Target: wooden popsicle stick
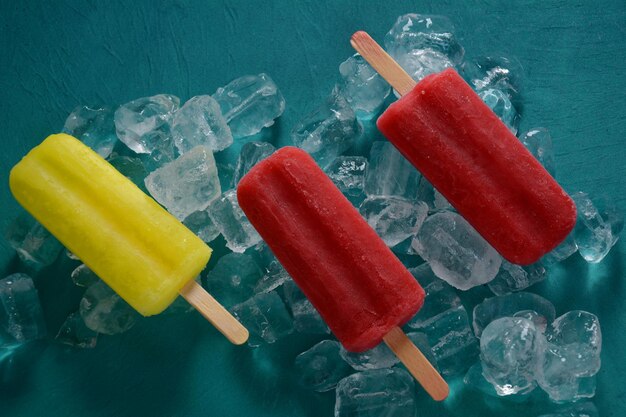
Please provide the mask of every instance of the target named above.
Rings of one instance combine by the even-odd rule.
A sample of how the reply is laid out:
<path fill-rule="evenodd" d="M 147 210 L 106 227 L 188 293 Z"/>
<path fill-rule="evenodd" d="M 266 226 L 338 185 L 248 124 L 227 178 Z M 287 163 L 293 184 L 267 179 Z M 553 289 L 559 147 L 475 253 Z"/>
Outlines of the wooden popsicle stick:
<path fill-rule="evenodd" d="M 248 339 L 249 333 L 247 329 L 220 304 L 199 284 L 194 280 L 190 280 L 178 293 L 182 296 L 232 343 L 238 345 L 245 343 Z"/>
<path fill-rule="evenodd" d="M 401 67 L 398 63 L 385 52 L 378 43 L 371 38 L 369 34 L 363 31 L 357 31 L 352 36 L 350 41 L 352 46 L 391 86 L 403 96 L 413 89 L 416 83 Z"/>
<path fill-rule="evenodd" d="M 443 401 L 449 395 L 449 388 L 446 382 L 438 372 L 400 328 L 396 326 L 383 338 L 384 341 L 433 399 L 437 401 Z M 417 84 L 380 46 L 365 31 L 358 31 L 351 36 L 351 44 L 354 48 L 392 87 L 402 95 L 408 94 Z"/>
<path fill-rule="evenodd" d="M 446 382 L 438 372 L 420 351 L 400 328 L 395 326 L 383 339 L 388 346 L 396 355 L 409 371 L 434 400 L 441 401 L 448 397 L 449 392 L 449 388 Z"/>

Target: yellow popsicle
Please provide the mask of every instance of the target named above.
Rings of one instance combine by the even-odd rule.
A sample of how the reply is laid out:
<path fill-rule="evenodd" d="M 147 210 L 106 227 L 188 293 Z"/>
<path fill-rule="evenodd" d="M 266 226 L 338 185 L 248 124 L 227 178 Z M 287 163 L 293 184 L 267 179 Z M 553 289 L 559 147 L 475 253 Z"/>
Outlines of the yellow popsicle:
<path fill-rule="evenodd" d="M 144 316 L 158 314 L 171 304 L 183 286 L 201 272 L 210 258 L 211 250 L 206 244 L 97 154 L 78 140 L 65 133 L 50 136 L 35 148 L 14 167 L 10 175 L 10 188 L 17 201 L 126 301 Z"/>

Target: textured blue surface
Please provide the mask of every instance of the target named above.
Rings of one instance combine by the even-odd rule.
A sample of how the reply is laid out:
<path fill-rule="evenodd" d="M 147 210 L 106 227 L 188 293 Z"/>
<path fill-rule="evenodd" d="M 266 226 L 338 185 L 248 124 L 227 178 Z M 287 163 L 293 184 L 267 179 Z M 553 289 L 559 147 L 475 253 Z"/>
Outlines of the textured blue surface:
<path fill-rule="evenodd" d="M 456 25 L 467 56 L 503 52 L 517 57 L 525 69 L 521 131 L 538 125 L 549 128 L 555 143 L 558 178 L 567 190 L 610 194 L 626 210 L 626 93 L 626 4 L 622 1 L 422 1 L 277 1 L 273 2 L 223 1 L 49 1 L 0 2 L 0 124 L 3 130 L 0 157 L 0 226 L 3 230 L 18 211 L 7 187 L 9 168 L 49 133 L 59 131 L 67 114 L 78 104 L 120 104 L 132 99 L 163 92 L 186 98 L 211 92 L 239 75 L 267 71 L 281 88 L 288 107 L 272 134 L 283 144 L 297 118 L 320 103 L 338 77 L 337 65 L 353 52 L 347 39 L 354 30 L 364 29 L 380 40 L 399 14 L 410 12 L 446 14 Z M 296 387 L 290 366 L 296 354 L 312 345 L 315 339 L 295 336 L 270 347 L 257 350 L 231 346 L 196 314 L 145 319 L 124 336 L 102 338 L 95 350 L 73 352 L 48 341 L 39 342 L 16 354 L 14 371 L 0 383 L 0 416 L 66 415 L 127 416 L 332 416 L 333 394 L 312 394 Z M 600 316 L 605 340 L 596 403 L 604 417 L 626 415 L 626 319 L 624 269 L 626 245 L 621 241 L 602 264 L 589 266 L 577 256 L 553 272 L 548 281 L 532 289 L 555 301 L 558 315 L 573 308 L 590 310 Z M 443 404 L 434 404 L 420 391 L 420 415 L 459 416 L 534 416 L 547 409 L 540 400 L 526 406 L 487 401 L 454 382 L 452 396 Z M 62 259 L 38 279 L 50 334 L 54 334 L 80 294 L 67 277 L 72 265 Z M 7 273 L 18 269 L 13 252 L 0 241 L 0 272 Z M 469 303 L 485 293 L 477 292 L 466 297 Z"/>

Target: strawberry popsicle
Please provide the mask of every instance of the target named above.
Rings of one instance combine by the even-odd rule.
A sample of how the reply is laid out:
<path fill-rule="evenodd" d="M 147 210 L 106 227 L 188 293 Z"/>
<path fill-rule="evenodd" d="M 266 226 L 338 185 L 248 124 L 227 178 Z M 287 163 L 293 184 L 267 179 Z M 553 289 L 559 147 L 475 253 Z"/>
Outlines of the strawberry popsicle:
<path fill-rule="evenodd" d="M 308 154 L 297 148 L 287 147 L 281 149 L 255 166 L 239 183 L 237 193 L 239 204 L 249 219 L 287 271 L 309 299 L 346 349 L 357 352 L 369 349 L 384 341 L 434 399 L 440 401 L 447 397 L 449 389 L 445 381 L 399 327 L 411 318 L 421 307 L 424 301 L 424 291 L 414 278 Z"/>
<path fill-rule="evenodd" d="M 351 44 L 403 97 L 390 106 L 377 121 L 378 128 L 398 149 L 503 257 L 515 264 L 529 264 L 535 262 L 562 242 L 572 229 L 576 219 L 576 210 L 573 201 L 542 166 L 459 75 L 452 69 L 428 76 L 417 84 L 366 32 L 360 31 L 353 34 Z"/>
<path fill-rule="evenodd" d="M 237 195 L 241 208 L 294 280 L 320 313 L 331 329 L 347 350 L 358 352 L 375 347 L 391 329 L 403 324 L 418 311 L 424 301 L 424 291 L 413 277 L 307 153 L 297 148 L 285 147 L 255 166 L 239 183 Z"/>

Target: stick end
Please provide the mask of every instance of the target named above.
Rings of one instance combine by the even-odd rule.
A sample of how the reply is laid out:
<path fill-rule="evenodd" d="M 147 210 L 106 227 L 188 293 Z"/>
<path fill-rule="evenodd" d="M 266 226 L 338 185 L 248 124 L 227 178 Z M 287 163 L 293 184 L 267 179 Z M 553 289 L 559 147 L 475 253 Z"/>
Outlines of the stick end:
<path fill-rule="evenodd" d="M 449 393 L 449 386 L 446 384 L 444 384 L 439 386 L 437 390 L 430 393 L 432 398 L 436 401 L 440 402 L 445 400 L 448 397 Z"/>
<path fill-rule="evenodd" d="M 241 326 L 241 328 L 236 329 L 236 331 L 227 336 L 228 340 L 233 344 L 237 345 L 241 345 L 247 342 L 249 338 L 249 333 L 247 329 L 245 327 Z"/>
<path fill-rule="evenodd" d="M 356 32 L 351 36 L 350 41 L 351 45 L 356 49 L 357 49 L 357 45 L 362 44 L 360 43 L 366 42 L 372 39 L 370 35 L 367 32 L 360 30 Z"/>

